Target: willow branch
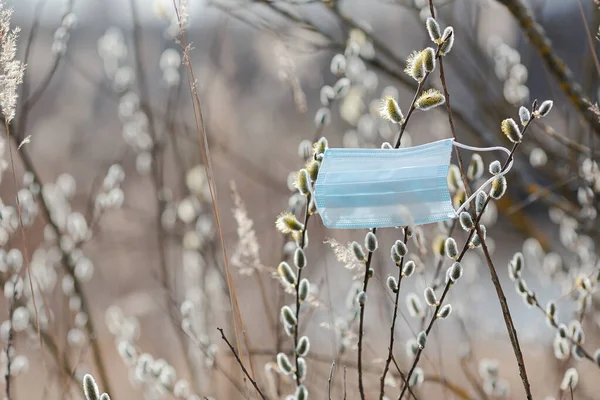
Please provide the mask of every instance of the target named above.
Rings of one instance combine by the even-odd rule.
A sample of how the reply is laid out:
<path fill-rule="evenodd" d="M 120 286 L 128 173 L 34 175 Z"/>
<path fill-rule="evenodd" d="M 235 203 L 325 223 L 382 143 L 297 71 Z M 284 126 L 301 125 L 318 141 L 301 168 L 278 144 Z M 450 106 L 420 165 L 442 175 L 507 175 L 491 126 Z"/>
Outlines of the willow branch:
<path fill-rule="evenodd" d="M 586 98 L 581 86 L 572 78 L 572 72 L 564 62 L 555 52 L 550 41 L 541 25 L 535 21 L 532 13 L 522 0 L 496 0 L 507 8 L 518 22 L 522 30 L 538 53 L 548 69 L 553 76 L 568 99 L 599 135 L 600 133 L 600 122 L 595 114 L 589 109 L 591 105 L 590 101 Z"/>

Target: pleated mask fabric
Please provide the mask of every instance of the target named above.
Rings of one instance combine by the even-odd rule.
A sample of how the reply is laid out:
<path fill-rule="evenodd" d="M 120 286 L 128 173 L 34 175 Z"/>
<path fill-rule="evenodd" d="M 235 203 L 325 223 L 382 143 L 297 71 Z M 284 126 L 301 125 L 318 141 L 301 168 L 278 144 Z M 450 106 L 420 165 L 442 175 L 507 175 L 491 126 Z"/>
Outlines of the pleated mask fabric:
<path fill-rule="evenodd" d="M 326 149 L 315 186 L 314 195 L 317 209 L 326 227 L 348 229 L 401 226 L 426 224 L 457 217 L 451 201 L 447 180 L 453 143 L 453 139 L 447 139 L 409 148 L 391 149 Z"/>

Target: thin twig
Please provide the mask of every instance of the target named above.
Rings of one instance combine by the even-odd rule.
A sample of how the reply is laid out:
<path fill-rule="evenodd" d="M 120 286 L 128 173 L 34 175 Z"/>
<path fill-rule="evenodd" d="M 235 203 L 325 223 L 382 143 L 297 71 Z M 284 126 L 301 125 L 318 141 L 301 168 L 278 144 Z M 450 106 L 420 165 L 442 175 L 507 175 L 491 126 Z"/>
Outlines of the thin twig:
<path fill-rule="evenodd" d="M 299 356 L 296 350 L 298 346 L 299 338 L 299 325 L 300 303 L 300 284 L 302 272 L 303 268 L 298 268 L 298 275 L 296 280 L 295 289 L 295 302 L 296 306 L 295 313 L 296 321 L 297 321 L 293 336 L 294 342 L 294 357 L 296 370 L 298 370 L 298 366 Z M 303 228 L 301 233 L 300 248 L 304 249 L 306 242 L 306 235 L 308 222 L 310 218 L 310 214 L 309 210 L 310 204 L 310 195 L 308 195 L 306 199 L 305 213 L 304 220 Z M 301 379 L 300 374 L 296 374 L 296 385 L 299 386 L 301 385 Z"/>
<path fill-rule="evenodd" d="M 362 358 L 363 348 L 363 340 L 364 318 L 365 308 L 366 302 L 360 304 L 359 330 L 358 335 L 358 370 L 359 390 L 361 398 L 363 400 L 365 399 L 365 394 L 363 380 Z M 365 294 L 367 291 L 369 280 L 369 271 L 373 256 L 373 252 L 369 251 L 368 254 L 367 260 L 365 263 L 365 267 L 363 285 L 362 290 Z M 372 233 L 376 234 L 377 229 L 373 228 Z"/>
<path fill-rule="evenodd" d="M 527 399 L 531 400 L 533 398 L 531 393 L 530 384 L 528 379 L 523 356 L 517 334 L 507 302 L 506 298 L 499 280 L 497 272 L 492 260 L 483 234 L 479 225 L 480 224 L 476 224 L 475 229 L 478 235 L 481 240 L 481 244 L 486 261 L 491 275 L 491 279 L 494 285 L 498 299 L 502 308 L 502 312 L 509 336 L 517 361 L 522 382 L 526 393 Z"/>
<path fill-rule="evenodd" d="M 258 386 L 256 382 L 250 375 L 244 365 L 233 346 L 230 343 L 226 337 L 222 328 L 216 328 L 220 333 L 222 338 L 226 343 L 231 351 L 234 355 L 244 374 L 249 380 L 263 400 L 267 399 Z"/>
<path fill-rule="evenodd" d="M 328 382 L 328 399 L 331 400 L 331 384 L 334 370 L 335 364 L 335 360 L 334 360 L 331 365 L 331 368 L 329 373 Z"/>
<path fill-rule="evenodd" d="M 346 400 L 347 396 L 347 387 L 346 370 L 346 366 L 344 366 L 343 378 L 343 382 L 344 390 L 343 400 Z"/>
<path fill-rule="evenodd" d="M 14 335 L 14 329 L 11 322 L 9 329 L 9 332 L 6 349 L 5 348 L 6 360 L 5 383 L 5 394 L 6 400 L 11 400 L 11 378 L 12 356 L 13 345 Z M 9 321 L 13 321 L 13 317 L 16 306 L 16 288 L 13 288 L 13 295 L 11 300 L 9 304 Z"/>
<path fill-rule="evenodd" d="M 395 326 L 397 318 L 398 308 L 400 293 L 400 289 L 403 276 L 402 271 L 405 257 L 403 256 L 401 259 L 400 264 L 395 266 L 398 268 L 397 289 L 395 294 L 394 307 L 392 322 L 390 329 L 390 335 L 388 347 L 388 356 L 386 360 L 384 370 L 380 379 L 380 400 L 382 400 L 384 396 L 385 390 L 385 380 L 393 354 L 395 334 Z M 403 242 L 406 243 L 408 236 L 408 230 L 405 226 L 404 231 L 404 237 Z"/>
<path fill-rule="evenodd" d="M 243 338 L 246 349 L 249 349 L 248 339 L 244 325 L 234 280 L 230 265 L 222 226 L 217 198 L 217 194 L 212 163 L 200 97 L 197 88 L 197 82 L 190 59 L 189 50 L 184 28 L 181 19 L 180 11 L 175 0 L 173 0 L 173 4 L 178 24 L 180 36 L 180 42 L 184 51 L 184 60 L 190 95 L 193 107 L 195 127 L 198 137 L 202 160 L 205 167 L 205 172 L 208 184 L 215 221 L 218 229 L 219 236 L 226 273 L 226 279 L 229 290 L 229 294 L 233 317 L 233 325 L 236 337 L 236 343 L 239 350 L 241 347 L 241 340 L 240 333 Z M 250 354 L 248 354 L 250 369 L 254 377 L 254 371 L 252 359 Z"/>

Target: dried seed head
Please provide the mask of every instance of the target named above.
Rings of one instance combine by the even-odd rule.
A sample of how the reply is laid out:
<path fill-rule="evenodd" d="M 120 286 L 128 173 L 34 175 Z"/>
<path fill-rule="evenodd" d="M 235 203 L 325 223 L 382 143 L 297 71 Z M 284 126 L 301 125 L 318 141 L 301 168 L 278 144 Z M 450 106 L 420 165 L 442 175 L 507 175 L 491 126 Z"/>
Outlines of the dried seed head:
<path fill-rule="evenodd" d="M 474 224 L 473 220 L 471 216 L 468 212 L 464 211 L 459 215 L 459 221 L 461 225 L 461 226 L 465 231 L 469 231 L 473 229 L 474 228 Z"/>
<path fill-rule="evenodd" d="M 454 42 L 454 32 L 452 27 L 446 27 L 442 35 L 442 40 L 441 38 L 442 43 L 440 46 L 440 55 L 444 56 L 448 54 L 452 49 Z"/>
<path fill-rule="evenodd" d="M 448 317 L 451 313 L 452 312 L 452 308 L 451 304 L 447 304 L 441 308 L 437 315 L 437 318 L 444 319 Z"/>
<path fill-rule="evenodd" d="M 409 261 L 405 263 L 403 268 L 402 271 L 402 275 L 405 277 L 409 277 L 414 273 L 416 266 L 414 261 L 410 260 Z"/>
<path fill-rule="evenodd" d="M 427 287 L 424 291 L 424 297 L 427 304 L 432 307 L 436 307 L 439 305 L 438 300 L 435 294 L 435 292 L 432 287 Z"/>
<path fill-rule="evenodd" d="M 407 248 L 406 244 L 402 241 L 401 240 L 397 240 L 394 245 L 393 248 L 396 253 L 401 257 L 402 257 L 406 256 L 407 252 Z"/>
<path fill-rule="evenodd" d="M 306 164 L 305 168 L 312 182 L 315 182 L 317 178 L 321 163 L 317 160 L 311 159 Z"/>
<path fill-rule="evenodd" d="M 422 93 L 415 103 L 415 108 L 423 110 L 428 110 L 435 107 L 439 106 L 445 102 L 445 98 L 443 94 L 439 90 L 435 89 L 429 89 L 422 92 Z"/>
<path fill-rule="evenodd" d="M 289 306 L 283 306 L 281 309 L 281 315 L 283 319 L 288 325 L 292 326 L 296 326 L 297 322 L 296 315 L 295 317 L 294 313 Z"/>
<path fill-rule="evenodd" d="M 419 349 L 419 345 L 416 339 L 415 338 L 411 338 L 407 340 L 406 345 L 406 353 L 409 358 L 414 358 L 417 353 Z"/>
<path fill-rule="evenodd" d="M 278 353 L 276 357 L 278 367 L 281 373 L 285 374 L 283 375 L 288 375 L 292 373 L 293 369 L 292 365 L 288 357 L 283 353 Z"/>
<path fill-rule="evenodd" d="M 366 256 L 362 248 L 359 243 L 355 242 L 352 243 L 352 248 L 355 258 L 360 261 L 366 262 Z"/>
<path fill-rule="evenodd" d="M 515 121 L 511 118 L 506 118 L 508 119 L 503 120 L 501 124 L 501 129 L 503 134 L 513 143 L 517 143 L 521 142 L 522 138 L 522 134 L 518 126 Z"/>
<path fill-rule="evenodd" d="M 484 208 L 486 202 L 488 197 L 486 193 L 484 192 L 479 192 L 476 197 L 476 212 L 477 214 L 481 214 L 483 212 Z"/>
<path fill-rule="evenodd" d="M 382 118 L 391 122 L 401 124 L 404 122 L 404 117 L 400 108 L 396 100 L 391 96 L 387 96 L 382 100 L 381 105 L 380 114 Z"/>
<path fill-rule="evenodd" d="M 473 153 L 467 172 L 467 178 L 471 181 L 478 179 L 482 176 L 484 169 L 484 163 L 482 157 L 477 153 Z"/>
<path fill-rule="evenodd" d="M 448 278 L 454 283 L 462 276 L 463 270 L 462 266 L 459 262 L 455 262 L 448 270 Z"/>
<path fill-rule="evenodd" d="M 493 180 L 491 184 L 491 188 L 489 193 L 490 197 L 491 197 L 496 200 L 500 199 L 506 192 L 507 188 L 507 183 L 506 179 L 504 175 L 500 175 Z"/>
<path fill-rule="evenodd" d="M 413 372 L 410 378 L 408 383 L 410 387 L 415 388 L 419 387 L 423 382 L 424 380 L 424 374 L 423 370 L 419 367 L 416 367 Z"/>
<path fill-rule="evenodd" d="M 304 278 L 300 281 L 298 289 L 298 295 L 300 302 L 303 302 L 307 298 L 310 286 L 308 279 Z"/>
<path fill-rule="evenodd" d="M 280 232 L 284 234 L 288 234 L 294 232 L 299 232 L 304 229 L 304 225 L 298 221 L 295 215 L 289 212 L 282 212 L 278 217 L 276 221 L 276 227 Z"/>
<path fill-rule="evenodd" d="M 445 253 L 448 257 L 452 259 L 456 259 L 458 255 L 458 250 L 456 241 L 452 238 L 450 237 L 446 239 L 445 246 Z"/>
<path fill-rule="evenodd" d="M 441 30 L 439 25 L 435 19 L 431 17 L 428 17 L 426 21 L 426 27 L 429 35 L 433 43 L 439 44 L 441 41 Z"/>
<path fill-rule="evenodd" d="M 299 170 L 296 174 L 294 181 L 294 186 L 301 194 L 306 196 L 310 194 L 310 183 L 311 181 L 310 176 L 307 170 L 303 168 Z"/>
<path fill-rule="evenodd" d="M 378 245 L 378 241 L 376 235 L 372 232 L 368 232 L 365 237 L 365 246 L 368 251 L 372 253 L 373 252 L 377 249 Z"/>
<path fill-rule="evenodd" d="M 367 300 L 367 296 L 366 292 L 362 291 L 357 295 L 357 301 L 359 305 L 363 306 Z"/>
<path fill-rule="evenodd" d="M 560 386 L 561 390 L 565 391 L 568 390 L 573 390 L 577 385 L 579 378 L 578 372 L 575 368 L 571 367 L 565 372 L 563 379 Z"/>
<path fill-rule="evenodd" d="M 84 394 L 87 400 L 99 400 L 100 395 L 98 387 L 92 375 L 86 374 L 83 379 L 83 384 Z"/>
<path fill-rule="evenodd" d="M 423 315 L 423 308 L 421 302 L 419 298 L 416 294 L 412 293 L 410 293 L 406 298 L 406 302 L 409 313 L 412 317 L 422 317 Z"/>
<path fill-rule="evenodd" d="M 542 102 L 538 109 L 534 111 L 533 115 L 538 118 L 546 116 L 550 111 L 551 110 L 553 105 L 553 101 L 549 100 L 545 100 L 547 101 Z"/>
<path fill-rule="evenodd" d="M 388 276 L 386 282 L 388 289 L 395 293 L 398 291 L 398 284 L 396 280 L 393 276 Z"/>
<path fill-rule="evenodd" d="M 492 161 L 489 166 L 489 170 L 492 175 L 497 175 L 502 171 L 502 167 L 501 163 L 498 160 Z"/>
<path fill-rule="evenodd" d="M 306 260 L 306 256 L 304 250 L 300 248 L 297 248 L 294 255 L 294 262 L 295 266 L 299 269 L 301 269 L 305 267 L 307 262 Z"/>
<path fill-rule="evenodd" d="M 529 122 L 531 118 L 531 114 L 529 110 L 523 106 L 522 105 L 519 109 L 519 115 L 520 121 L 522 126 L 524 126 Z"/>
<path fill-rule="evenodd" d="M 289 285 L 295 285 L 296 283 L 296 277 L 293 271 L 287 262 L 286 263 L 285 261 L 280 263 L 277 270 L 278 274 L 284 283 L 288 284 Z"/>
<path fill-rule="evenodd" d="M 425 331 L 421 331 L 417 336 L 417 342 L 420 349 L 424 349 L 425 346 L 427 341 L 427 335 Z"/>
<path fill-rule="evenodd" d="M 306 372 L 307 368 L 305 359 L 301 357 L 298 357 L 297 362 L 297 369 L 296 374 L 300 381 L 304 381 L 306 377 Z"/>
<path fill-rule="evenodd" d="M 296 388 L 295 396 L 295 400 L 307 400 L 308 398 L 308 391 L 304 385 L 301 385 Z"/>
<path fill-rule="evenodd" d="M 302 336 L 299 340 L 296 349 L 296 354 L 299 356 L 304 357 L 308 354 L 310 347 L 310 342 L 308 337 L 306 336 Z"/>

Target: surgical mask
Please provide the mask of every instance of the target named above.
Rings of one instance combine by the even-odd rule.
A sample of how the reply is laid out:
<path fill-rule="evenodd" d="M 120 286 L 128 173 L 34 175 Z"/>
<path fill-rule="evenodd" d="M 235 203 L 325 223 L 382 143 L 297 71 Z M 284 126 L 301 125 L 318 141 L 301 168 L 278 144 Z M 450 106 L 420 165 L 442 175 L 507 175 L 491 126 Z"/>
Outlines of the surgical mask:
<path fill-rule="evenodd" d="M 453 207 L 448 187 L 448 176 L 452 147 L 456 146 L 475 151 L 489 151 L 500 150 L 510 155 L 510 150 L 503 147 L 478 148 L 457 143 L 452 139 L 446 139 L 423 145 L 398 149 L 326 149 L 315 187 L 314 194 L 317 209 L 326 227 L 346 229 L 405 226 L 426 224 L 456 218 L 468 205 L 474 197 L 500 175 L 506 174 L 512 165 L 512 160 L 503 172 L 489 179 L 462 204 L 456 211 Z"/>

